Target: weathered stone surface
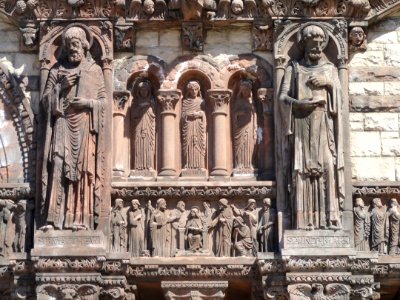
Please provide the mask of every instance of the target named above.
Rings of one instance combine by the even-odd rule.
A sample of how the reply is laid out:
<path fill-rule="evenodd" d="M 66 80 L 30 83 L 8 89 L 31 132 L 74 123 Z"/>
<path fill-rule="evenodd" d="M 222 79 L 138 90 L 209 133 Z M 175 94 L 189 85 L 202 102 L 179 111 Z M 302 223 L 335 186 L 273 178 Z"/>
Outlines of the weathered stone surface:
<path fill-rule="evenodd" d="M 364 67 L 352 66 L 349 71 L 349 82 L 387 82 L 396 81 L 400 80 L 400 67 L 380 66 L 368 67 Z M 366 85 L 368 83 L 363 83 Z"/>
<path fill-rule="evenodd" d="M 351 56 L 350 58 L 349 65 L 352 66 L 380 66 L 384 65 L 384 55 L 383 51 L 379 50 L 374 50 L 372 51 L 367 51 L 363 53 L 357 53 Z"/>
<path fill-rule="evenodd" d="M 369 114 L 365 114 L 365 129 L 366 131 L 370 130 L 373 131 L 398 131 L 399 129 L 398 114 L 396 113 L 367 113 Z"/>
<path fill-rule="evenodd" d="M 367 112 L 382 111 L 398 112 L 400 109 L 398 105 L 399 99 L 398 101 L 398 96 L 351 96 L 351 109 L 354 111 L 363 111 Z"/>
<path fill-rule="evenodd" d="M 381 137 L 379 132 L 352 132 L 350 137 L 351 141 L 351 156 L 356 157 L 364 157 L 362 156 L 369 157 L 380 156 L 382 151 Z"/>
<path fill-rule="evenodd" d="M 364 113 L 350 113 L 349 117 L 350 127 L 351 131 L 364 131 L 364 120 L 365 116 Z"/>
<path fill-rule="evenodd" d="M 352 157 L 352 173 L 353 179 L 360 181 L 392 181 L 396 180 L 396 171 L 395 158 L 389 157 Z"/>
<path fill-rule="evenodd" d="M 361 82 L 350 82 L 349 85 L 349 94 L 353 96 L 360 96 L 367 95 L 372 96 L 383 95 L 384 93 L 384 83 L 382 82 L 369 82 L 368 84 Z"/>

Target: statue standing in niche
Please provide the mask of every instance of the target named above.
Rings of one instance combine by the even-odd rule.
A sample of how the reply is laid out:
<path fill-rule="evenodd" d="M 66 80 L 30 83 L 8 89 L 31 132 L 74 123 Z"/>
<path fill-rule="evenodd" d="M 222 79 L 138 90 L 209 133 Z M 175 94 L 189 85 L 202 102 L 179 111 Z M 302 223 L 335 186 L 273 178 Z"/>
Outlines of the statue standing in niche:
<path fill-rule="evenodd" d="M 215 252 L 216 256 L 222 257 L 226 257 L 231 256 L 232 238 L 232 234 L 234 215 L 231 207 L 230 207 L 227 199 L 219 199 L 219 206 L 216 217 L 211 221 L 211 227 L 215 228 Z"/>
<path fill-rule="evenodd" d="M 10 251 L 12 240 L 12 238 L 10 242 L 9 229 L 11 222 L 11 212 L 15 207 L 15 203 L 11 200 L 0 200 L 0 256 L 5 257 L 8 253 Z"/>
<path fill-rule="evenodd" d="M 13 248 L 14 252 L 24 252 L 25 250 L 26 239 L 27 231 L 26 233 L 28 223 L 27 216 L 27 201 L 25 200 L 20 200 L 17 205 L 14 212 L 13 217 L 13 223 L 14 221 L 16 227 L 15 230 L 15 236 L 13 244 Z"/>
<path fill-rule="evenodd" d="M 234 238 L 234 242 L 235 256 L 256 256 L 257 251 L 256 250 L 249 226 L 248 227 L 241 217 L 236 217 L 234 221 L 234 228 L 233 232 Z"/>
<path fill-rule="evenodd" d="M 322 27 L 315 25 L 308 25 L 298 31 L 298 40 L 304 51 L 304 57 L 299 61 L 292 61 L 286 69 L 280 95 L 283 134 L 287 136 L 286 143 L 289 157 L 284 158 L 290 162 L 291 167 L 286 176 L 291 196 L 294 213 L 294 227 L 298 229 L 341 229 L 340 207 L 344 200 L 344 168 L 342 134 L 342 90 L 337 68 L 327 60 L 323 52 L 328 42 L 328 33 Z"/>
<path fill-rule="evenodd" d="M 241 217 L 249 228 L 251 233 L 252 239 L 256 249 L 258 248 L 257 243 L 257 230 L 258 216 L 256 208 L 256 201 L 253 199 L 249 199 L 245 208 L 241 210 L 240 210 L 233 204 L 231 204 L 231 206 L 235 215 Z"/>
<path fill-rule="evenodd" d="M 389 255 L 393 255 L 400 254 L 399 249 L 399 237 L 400 215 L 400 211 L 398 203 L 396 199 L 391 199 L 390 202 L 390 208 L 387 213 L 388 213 L 389 223 Z"/>
<path fill-rule="evenodd" d="M 115 205 L 111 213 L 111 252 L 124 252 L 126 245 L 126 222 L 125 217 L 123 213 L 123 209 L 124 205 L 122 199 L 115 199 Z"/>
<path fill-rule="evenodd" d="M 134 96 L 132 112 L 134 131 L 133 142 L 134 153 L 133 166 L 134 172 L 147 172 L 154 173 L 155 163 L 155 118 L 155 101 L 153 96 L 151 83 L 147 80 L 143 80 L 136 85 L 136 91 L 132 91 Z"/>
<path fill-rule="evenodd" d="M 187 84 L 186 89 L 185 98 L 183 99 L 182 112 L 182 142 L 183 168 L 186 170 L 198 170 L 205 171 L 206 140 L 206 116 L 204 110 L 204 99 L 202 98 L 200 86 L 197 81 L 191 81 Z"/>
<path fill-rule="evenodd" d="M 387 252 L 388 233 L 389 230 L 387 214 L 379 198 L 373 198 L 373 208 L 371 212 L 371 233 L 372 245 L 371 250 L 376 251 L 381 255 L 386 254 Z"/>
<path fill-rule="evenodd" d="M 157 200 L 156 208 L 153 213 L 150 220 L 150 226 L 152 246 L 152 255 L 154 256 L 169 257 L 171 253 L 171 223 L 175 221 L 176 217 L 170 215 L 167 211 L 167 205 L 165 199 L 161 198 Z"/>
<path fill-rule="evenodd" d="M 43 195 L 46 200 L 41 208 L 47 212 L 47 224 L 41 228 L 45 230 L 56 228 L 78 230 L 95 229 L 95 224 L 101 205 L 100 193 L 101 185 L 104 180 L 102 172 L 105 153 L 104 144 L 104 112 L 106 95 L 102 70 L 92 59 L 87 56 L 93 38 L 89 29 L 82 26 L 74 26 L 64 30 L 62 50 L 65 54 L 64 58 L 54 65 L 49 74 L 41 102 L 47 114 L 47 123 L 42 174 L 42 189 Z"/>
<path fill-rule="evenodd" d="M 140 203 L 138 199 L 133 199 L 131 202 L 131 207 L 128 213 L 128 220 L 129 224 L 128 231 L 129 235 L 128 240 L 128 250 L 131 255 L 136 257 L 140 256 L 145 248 L 144 235 L 145 237 L 145 218 L 146 216 L 144 210 L 140 207 Z"/>
<path fill-rule="evenodd" d="M 257 123 L 255 109 L 253 104 L 252 81 L 244 79 L 240 81 L 238 93 L 235 100 L 233 110 L 233 136 L 234 158 L 234 173 L 243 174 L 254 174 L 254 151 L 255 153 Z"/>
<path fill-rule="evenodd" d="M 263 198 L 263 208 L 259 212 L 259 221 L 257 231 L 259 242 L 259 248 L 260 252 L 275 252 L 275 232 L 276 214 L 276 210 L 271 207 L 271 198 Z"/>
<path fill-rule="evenodd" d="M 354 216 L 354 232 L 355 248 L 360 251 L 369 251 L 370 249 L 369 243 L 370 231 L 370 216 L 368 212 L 364 206 L 364 201 L 360 198 L 355 199 Z"/>
<path fill-rule="evenodd" d="M 188 245 L 189 250 L 193 252 L 198 252 L 202 249 L 203 245 L 202 235 L 203 229 L 203 222 L 200 216 L 200 211 L 198 207 L 194 205 L 191 209 L 190 213 L 189 218 L 186 225 L 185 235 Z"/>

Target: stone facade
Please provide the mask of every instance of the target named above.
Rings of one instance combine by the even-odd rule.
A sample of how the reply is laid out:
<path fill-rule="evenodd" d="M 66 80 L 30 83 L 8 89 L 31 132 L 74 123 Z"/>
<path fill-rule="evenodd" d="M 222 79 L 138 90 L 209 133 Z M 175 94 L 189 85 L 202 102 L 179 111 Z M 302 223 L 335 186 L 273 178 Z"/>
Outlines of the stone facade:
<path fill-rule="evenodd" d="M 398 299 L 400 295 L 400 207 L 400 139 L 398 99 L 400 95 L 400 1 L 240 1 L 106 0 L 64 1 L 0 1 L 0 299 L 228 299 L 296 299 Z"/>

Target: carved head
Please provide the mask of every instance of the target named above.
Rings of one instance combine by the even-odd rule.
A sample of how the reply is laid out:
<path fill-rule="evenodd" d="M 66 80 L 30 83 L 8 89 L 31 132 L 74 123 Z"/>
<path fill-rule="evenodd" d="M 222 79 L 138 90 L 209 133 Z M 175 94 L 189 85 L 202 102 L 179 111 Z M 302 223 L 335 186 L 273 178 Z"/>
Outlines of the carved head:
<path fill-rule="evenodd" d="M 27 27 L 23 28 L 20 28 L 20 30 L 22 34 L 24 45 L 29 48 L 31 48 L 35 46 L 37 35 L 38 29 L 33 25 L 29 25 L 28 23 Z"/>
<path fill-rule="evenodd" d="M 131 201 L 131 205 L 133 210 L 137 210 L 140 206 L 140 203 L 138 199 L 134 199 Z"/>
<path fill-rule="evenodd" d="M 350 39 L 350 42 L 353 46 L 358 47 L 362 45 L 366 37 L 366 35 L 363 29 L 363 28 L 357 26 L 352 28 L 349 35 Z"/>
<path fill-rule="evenodd" d="M 263 204 L 265 208 L 270 208 L 271 206 L 271 199 L 269 198 L 264 198 L 263 200 Z"/>
<path fill-rule="evenodd" d="M 356 198 L 355 201 L 356 206 L 363 208 L 364 206 L 364 202 L 362 198 Z"/>
<path fill-rule="evenodd" d="M 239 92 L 242 96 L 243 97 L 250 100 L 251 103 L 252 94 L 252 90 L 253 84 L 251 80 L 246 79 L 242 79 L 241 81 L 240 79 Z"/>
<path fill-rule="evenodd" d="M 303 28 L 301 32 L 300 38 L 300 42 L 304 48 L 306 58 L 307 58 L 312 62 L 318 62 L 322 57 L 323 51 L 326 47 L 328 38 L 324 30 L 320 26 L 314 25 L 310 25 Z"/>
<path fill-rule="evenodd" d="M 145 0 L 143 4 L 143 10 L 147 15 L 151 15 L 153 14 L 155 10 L 155 6 L 153 0 Z"/>
<path fill-rule="evenodd" d="M 379 198 L 374 198 L 373 201 L 373 206 L 376 207 L 381 208 L 383 206 L 381 202 L 381 199 Z"/>
<path fill-rule="evenodd" d="M 243 2 L 242 0 L 233 0 L 231 5 L 231 9 L 233 13 L 237 15 L 241 13 L 242 13 L 244 7 Z"/>
<path fill-rule="evenodd" d="M 139 97 L 146 99 L 150 97 L 151 95 L 151 86 L 152 88 L 150 81 L 146 80 L 142 80 L 138 85 L 138 93 Z"/>
<path fill-rule="evenodd" d="M 396 199 L 394 198 L 393 197 L 390 201 L 390 205 L 393 209 L 394 208 L 398 206 L 398 203 Z"/>
<path fill-rule="evenodd" d="M 115 209 L 122 209 L 124 205 L 123 204 L 123 199 L 118 198 L 118 199 L 115 200 Z"/>
<path fill-rule="evenodd" d="M 229 204 L 227 199 L 223 198 L 219 200 L 219 209 L 222 210 L 226 208 L 226 206 L 227 208 Z"/>
<path fill-rule="evenodd" d="M 248 199 L 247 206 L 246 204 L 246 209 L 249 209 L 254 210 L 256 207 L 256 203 L 255 199 Z"/>
<path fill-rule="evenodd" d="M 67 300 L 72 300 L 79 299 L 79 295 L 78 295 L 77 291 L 71 288 L 64 288 L 66 289 L 62 289 L 60 293 L 62 298 L 62 299 Z"/>
<path fill-rule="evenodd" d="M 199 218 L 199 207 L 197 206 L 193 206 L 191 207 L 190 216 L 192 218 Z"/>
<path fill-rule="evenodd" d="M 72 63 L 80 63 L 86 55 L 86 53 L 89 49 L 89 41 L 87 40 L 86 33 L 81 27 L 70 27 L 64 34 L 64 39 L 63 41 L 64 45 L 63 45 L 67 53 L 68 61 Z"/>
<path fill-rule="evenodd" d="M 166 200 L 164 198 L 160 198 L 157 200 L 156 207 L 158 209 L 163 211 L 166 209 L 167 203 L 166 205 Z"/>
<path fill-rule="evenodd" d="M 185 210 L 185 203 L 183 201 L 179 201 L 177 204 L 177 208 L 182 212 L 186 211 Z"/>
<path fill-rule="evenodd" d="M 186 87 L 186 97 L 188 98 L 192 98 L 192 99 L 197 97 L 201 97 L 200 86 L 200 85 L 197 81 L 193 81 L 193 80 L 189 82 Z"/>

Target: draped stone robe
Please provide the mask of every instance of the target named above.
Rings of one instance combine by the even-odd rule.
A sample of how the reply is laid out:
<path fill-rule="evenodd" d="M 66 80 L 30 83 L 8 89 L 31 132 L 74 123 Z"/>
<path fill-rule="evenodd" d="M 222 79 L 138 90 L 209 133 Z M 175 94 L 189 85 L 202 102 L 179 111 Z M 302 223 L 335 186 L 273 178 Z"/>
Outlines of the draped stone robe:
<path fill-rule="evenodd" d="M 289 156 L 285 158 L 289 163 L 287 174 L 292 206 L 295 214 L 294 227 L 298 229 L 304 229 L 310 226 L 317 228 L 325 228 L 336 223 L 340 228 L 340 205 L 344 200 L 344 171 L 342 121 L 342 107 L 343 97 L 337 69 L 334 65 L 326 61 L 322 61 L 318 66 L 306 66 L 304 61 L 298 62 L 294 61 L 286 68 L 281 90 L 281 94 L 286 94 L 296 99 L 301 100 L 313 98 L 313 100 L 322 99 L 326 101 L 325 105 L 306 109 L 294 104 L 285 104 L 280 106 L 283 125 L 283 133 L 288 137 L 285 141 Z M 311 75 L 324 77 L 332 81 L 332 90 L 326 87 L 312 88 L 307 81 Z"/>
<path fill-rule="evenodd" d="M 216 256 L 222 257 L 226 257 L 231 256 L 232 238 L 233 219 L 234 217 L 233 212 L 231 207 L 227 207 L 218 213 L 217 217 L 212 221 L 212 226 L 216 226 L 215 233 L 215 252 Z"/>
<path fill-rule="evenodd" d="M 368 212 L 363 208 L 359 207 L 355 207 L 354 210 L 354 234 L 355 248 L 360 251 L 369 251 L 370 249 L 369 245 L 370 225 L 370 216 Z"/>
<path fill-rule="evenodd" d="M 101 200 L 99 191 L 104 177 L 102 170 L 104 161 L 104 131 L 103 125 L 105 101 L 106 97 L 103 74 L 101 68 L 94 61 L 84 59 L 78 67 L 70 68 L 61 63 L 57 63 L 50 71 L 46 84 L 43 96 L 42 103 L 47 111 L 47 123 L 42 174 L 42 193 L 46 194 L 47 223 L 52 224 L 57 229 L 70 228 L 75 225 L 80 225 L 94 230 L 95 218 L 99 213 Z M 73 87 L 66 90 L 61 89 L 61 82 L 64 75 L 69 73 L 78 73 L 78 78 Z M 92 108 L 79 109 L 71 107 L 68 103 L 75 97 L 80 97 L 92 101 Z"/>
<path fill-rule="evenodd" d="M 144 210 L 139 208 L 135 210 L 131 209 L 128 212 L 128 218 L 129 226 L 128 235 L 129 233 L 128 242 L 128 248 L 131 255 L 137 257 L 141 255 L 143 250 L 146 250 L 144 241 L 145 225 L 145 218 L 146 216 Z"/>

